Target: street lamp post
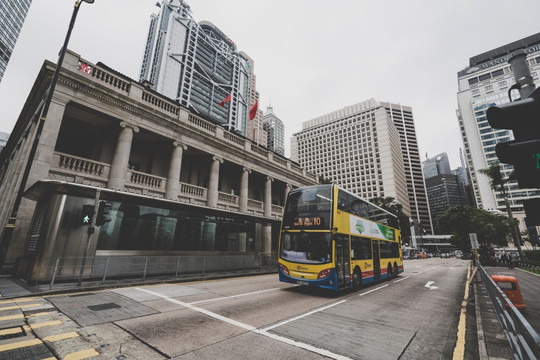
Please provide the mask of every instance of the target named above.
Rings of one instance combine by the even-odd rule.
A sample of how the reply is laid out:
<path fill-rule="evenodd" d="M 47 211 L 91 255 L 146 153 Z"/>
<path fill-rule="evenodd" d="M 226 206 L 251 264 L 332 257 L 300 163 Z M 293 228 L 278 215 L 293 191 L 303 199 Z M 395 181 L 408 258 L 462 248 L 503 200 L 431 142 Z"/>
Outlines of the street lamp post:
<path fill-rule="evenodd" d="M 7 252 L 15 227 L 16 219 L 19 208 L 26 186 L 31 168 L 39 142 L 40 138 L 47 116 L 61 68 L 66 50 L 81 2 L 85 2 L 91 4 L 95 0 L 76 0 L 72 16 L 63 46 L 60 52 L 58 61 L 42 111 L 38 124 L 36 132 L 25 168 L 10 217 L 0 239 L 0 268 L 3 266 L 6 252 Z"/>

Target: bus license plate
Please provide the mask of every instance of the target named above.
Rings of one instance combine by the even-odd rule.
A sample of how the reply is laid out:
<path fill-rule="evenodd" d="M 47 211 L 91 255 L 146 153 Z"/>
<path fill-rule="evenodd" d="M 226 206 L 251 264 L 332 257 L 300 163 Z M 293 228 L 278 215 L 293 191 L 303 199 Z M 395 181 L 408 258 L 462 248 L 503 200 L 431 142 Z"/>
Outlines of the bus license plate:
<path fill-rule="evenodd" d="M 297 283 L 301 285 L 309 285 L 309 282 L 307 281 L 298 280 Z"/>

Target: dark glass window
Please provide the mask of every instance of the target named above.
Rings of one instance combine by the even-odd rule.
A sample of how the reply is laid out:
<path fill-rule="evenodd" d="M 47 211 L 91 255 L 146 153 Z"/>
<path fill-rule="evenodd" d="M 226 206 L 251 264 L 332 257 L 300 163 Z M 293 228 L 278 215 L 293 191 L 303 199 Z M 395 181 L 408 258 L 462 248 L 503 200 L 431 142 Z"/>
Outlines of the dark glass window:
<path fill-rule="evenodd" d="M 280 257 L 285 260 L 298 263 L 318 264 L 329 263 L 332 261 L 332 249 L 331 232 L 284 232 L 282 236 L 280 252 Z"/>
<path fill-rule="evenodd" d="M 372 257 L 371 239 L 354 236 L 351 236 L 351 252 L 352 250 L 351 256 L 353 260 L 364 260 L 371 259 Z"/>
<path fill-rule="evenodd" d="M 471 78 L 468 80 L 469 84 L 473 84 L 478 82 L 479 81 L 477 77 L 473 77 L 475 78 Z"/>

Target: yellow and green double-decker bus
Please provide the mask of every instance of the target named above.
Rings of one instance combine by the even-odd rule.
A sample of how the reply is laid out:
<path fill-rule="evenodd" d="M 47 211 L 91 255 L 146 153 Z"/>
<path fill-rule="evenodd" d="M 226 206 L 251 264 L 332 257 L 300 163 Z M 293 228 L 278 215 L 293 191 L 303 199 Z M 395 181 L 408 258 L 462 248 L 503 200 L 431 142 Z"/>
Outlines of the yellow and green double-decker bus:
<path fill-rule="evenodd" d="M 398 221 L 397 217 L 389 212 L 335 185 L 326 184 L 293 189 L 288 196 L 283 216 L 279 246 L 279 275 L 280 281 L 337 290 L 348 288 L 359 289 L 364 285 L 375 281 L 394 278 L 404 270 Z"/>

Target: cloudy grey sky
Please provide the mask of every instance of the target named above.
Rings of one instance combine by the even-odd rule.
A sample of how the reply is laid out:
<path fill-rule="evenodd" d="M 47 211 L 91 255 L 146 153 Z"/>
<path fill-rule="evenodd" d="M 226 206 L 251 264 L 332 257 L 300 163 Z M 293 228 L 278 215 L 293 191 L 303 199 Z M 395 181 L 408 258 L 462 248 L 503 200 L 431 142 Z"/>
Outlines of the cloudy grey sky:
<path fill-rule="evenodd" d="M 533 34 L 540 32 L 540 0 L 461 0 L 445 1 L 423 0 L 226 0 L 188 0 L 196 21 L 210 20 L 236 43 L 237 47 L 254 59 L 257 88 L 261 96 L 259 108 L 265 111 L 270 101 L 275 113 L 285 123 L 287 150 L 292 134 L 301 130 L 301 122 L 371 98 L 412 106 L 422 160 L 442 152 L 447 152 L 453 168 L 460 166 L 458 154 L 461 143 L 456 116 L 457 72 L 467 66 L 470 57 Z M 150 14 L 159 11 L 155 0 L 95 0 L 94 4 L 82 4 L 68 47 L 92 63 L 101 62 L 134 79 L 138 77 Z M 0 131 L 10 133 L 44 60 L 56 61 L 66 33 L 75 0 L 34 0 L 0 87 Z"/>

